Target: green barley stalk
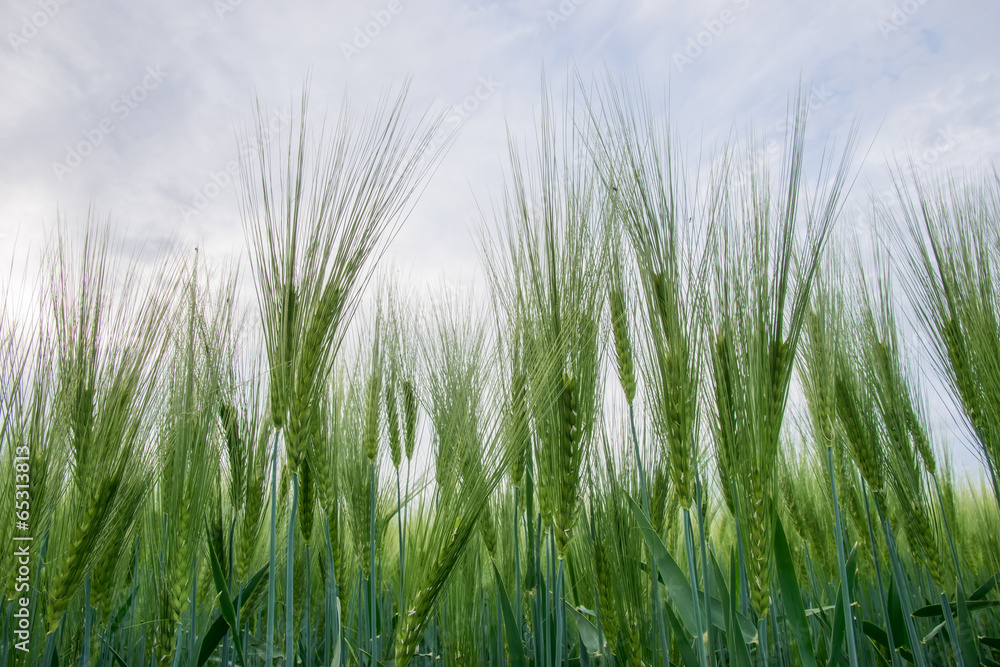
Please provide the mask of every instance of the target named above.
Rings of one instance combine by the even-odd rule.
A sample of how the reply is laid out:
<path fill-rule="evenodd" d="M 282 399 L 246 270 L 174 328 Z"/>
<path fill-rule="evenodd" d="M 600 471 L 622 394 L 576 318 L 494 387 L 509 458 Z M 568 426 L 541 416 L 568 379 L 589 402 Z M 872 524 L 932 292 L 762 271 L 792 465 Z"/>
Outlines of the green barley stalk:
<path fill-rule="evenodd" d="M 829 493 L 835 520 L 835 538 L 839 577 L 842 582 L 848 579 L 846 560 L 847 548 L 845 544 L 846 530 L 843 520 L 840 500 L 850 488 L 842 465 L 844 444 L 841 431 L 837 427 L 836 414 L 836 363 L 842 332 L 841 305 L 838 292 L 839 275 L 820 274 L 810 311 L 806 317 L 804 350 L 800 372 L 812 422 L 813 438 L 818 456 L 825 452 Z M 850 663 L 858 665 L 859 648 L 855 636 L 855 626 L 853 621 L 844 625 Z M 851 609 L 852 593 L 847 585 L 841 587 L 843 609 Z M 884 600 L 879 574 L 880 600 Z M 883 606 L 884 618 L 888 619 L 888 614 Z"/>
<path fill-rule="evenodd" d="M 596 462 L 590 501 L 592 508 L 595 568 L 601 612 L 600 620 L 605 626 L 605 636 L 616 658 L 626 664 L 641 664 L 646 656 L 650 659 L 661 650 L 663 640 L 658 629 L 648 622 L 650 595 L 643 582 L 642 571 L 635 565 L 642 561 L 646 546 L 629 506 L 630 500 L 639 490 L 634 487 L 636 476 L 628 472 L 630 458 L 626 447 L 618 448 L 604 432 L 601 460 Z M 621 441 L 628 441 L 628 427 L 622 430 Z M 651 641 L 647 641 L 647 633 L 652 635 Z"/>
<path fill-rule="evenodd" d="M 690 509 L 693 501 L 695 472 L 698 456 L 697 433 L 704 339 L 701 313 L 705 305 L 708 264 L 701 227 L 705 217 L 704 204 L 696 201 L 697 183 L 688 183 L 668 128 L 650 116 L 648 99 L 609 83 L 600 107 L 600 130 L 594 133 L 603 177 L 610 192 L 614 232 L 609 238 L 617 239 L 623 231 L 631 243 L 643 296 L 642 334 L 650 357 L 643 362 L 653 422 L 670 464 L 669 469 L 682 509 Z M 613 315 L 619 298 L 611 298 Z"/>
<path fill-rule="evenodd" d="M 394 97 L 387 95 L 361 117 L 346 103 L 333 130 L 313 137 L 306 122 L 307 93 L 303 93 L 299 129 L 280 150 L 273 150 L 265 125 L 266 111 L 258 104 L 256 135 L 245 140 L 258 146 L 257 156 L 242 169 L 245 194 L 240 204 L 254 255 L 253 264 L 271 376 L 271 410 L 276 429 L 288 426 L 287 452 L 293 471 L 304 454 L 304 439 L 308 437 L 316 389 L 324 385 L 361 291 L 370 276 L 373 259 L 379 257 L 405 217 L 435 161 L 421 160 L 442 119 L 426 115 L 415 124 L 407 120 L 406 85 Z M 316 139 L 317 149 L 308 147 Z"/>
<path fill-rule="evenodd" d="M 185 287 L 185 298 L 176 318 L 180 324 L 173 333 L 176 344 L 170 364 L 170 379 L 165 387 L 167 407 L 160 433 L 158 472 L 159 476 L 146 524 L 147 534 L 155 538 L 149 545 L 151 562 L 160 564 L 156 572 L 157 592 L 166 615 L 158 625 L 157 656 L 162 664 L 172 659 L 185 614 L 194 612 L 199 602 L 191 596 L 195 566 L 201 556 L 208 506 L 218 507 L 219 456 L 221 445 L 217 423 L 219 393 L 218 360 L 211 357 L 222 348 L 205 331 L 218 331 L 213 322 L 218 314 L 194 270 Z"/>
<path fill-rule="evenodd" d="M 624 89 L 618 91 L 610 84 L 602 112 L 607 129 L 596 133 L 613 201 L 612 215 L 622 219 L 612 224 L 622 228 L 631 242 L 644 298 L 644 347 L 648 355 L 643 364 L 653 425 L 669 466 L 671 483 L 685 517 L 685 537 L 689 556 L 694 554 L 690 515 L 698 467 L 699 449 L 697 438 L 704 338 L 702 322 L 708 266 L 703 249 L 699 227 L 704 217 L 690 193 L 698 189 L 687 184 L 667 128 L 648 116 L 648 102 Z M 708 659 L 699 640 L 699 659 L 704 666 Z M 695 563 L 690 559 L 692 585 L 696 587 Z M 698 625 L 708 624 L 697 609 Z"/>
<path fill-rule="evenodd" d="M 511 316 L 523 317 L 525 341 L 524 358 L 530 385 L 542 394 L 559 396 L 555 404 L 529 404 L 538 437 L 535 457 L 539 470 L 539 504 L 545 527 L 553 527 L 560 556 L 571 539 L 580 495 L 580 466 L 585 459 L 599 403 L 600 365 L 599 325 L 605 293 L 597 179 L 590 160 L 576 158 L 586 150 L 574 131 L 574 103 L 566 101 L 561 131 L 555 125 L 558 120 L 545 93 L 534 157 L 524 158 L 513 137 L 509 139 L 510 169 L 503 196 L 494 213 L 499 231 L 484 240 L 484 258 L 499 308 Z M 556 369 L 548 363 L 552 357 L 563 360 Z"/>
<path fill-rule="evenodd" d="M 876 267 L 875 286 L 868 286 L 868 277 L 863 275 L 867 297 L 863 306 L 861 332 L 867 383 L 872 388 L 888 446 L 888 478 L 905 519 L 908 540 L 938 588 L 943 584 L 942 563 L 936 537 L 933 513 L 929 503 L 927 480 L 924 473 L 926 462 L 921 460 L 921 448 L 928 449 L 927 458 L 931 457 L 925 429 L 916 414 L 919 398 L 915 397 L 911 377 L 901 346 L 893 298 L 893 285 L 888 274 L 888 266 Z"/>
<path fill-rule="evenodd" d="M 317 414 L 345 329 L 372 270 L 372 260 L 380 256 L 414 203 L 414 198 L 442 151 L 431 141 L 443 118 L 426 114 L 415 123 L 408 121 L 405 84 L 395 96 L 386 95 L 359 119 L 351 106 L 346 103 L 332 132 L 320 131 L 315 149 L 306 123 L 308 95 L 303 91 L 297 135 L 288 135 L 287 143 L 274 151 L 267 129 L 267 111 L 258 103 L 255 134 L 246 133 L 246 142 L 257 146 L 255 159 L 249 159 L 241 171 L 244 191 L 240 209 L 253 252 L 253 268 L 270 372 L 270 403 L 272 423 L 285 434 L 286 465 L 292 478 L 293 504 L 298 500 L 298 469 L 319 436 L 321 418 Z M 290 611 L 285 631 L 292 634 Z M 308 540 L 310 526 L 303 525 L 303 535 Z M 312 515 L 308 510 L 299 518 L 302 522 Z M 294 515 L 288 537 L 294 538 Z M 289 557 L 289 578 L 293 566 Z"/>
<path fill-rule="evenodd" d="M 608 297 L 615 354 L 619 379 L 629 407 L 630 426 L 644 512 L 658 532 L 663 522 L 663 511 L 668 478 L 661 464 L 655 467 L 652 504 L 635 426 L 634 402 L 636 389 L 632 347 L 627 314 L 629 310 L 625 289 L 621 254 L 617 246 L 612 242 L 609 246 L 609 280 Z M 650 578 L 652 582 L 653 604 L 658 632 L 658 642 L 664 652 L 668 650 L 655 562 L 650 557 Z M 616 218 L 617 194 L 611 196 L 611 213 L 608 217 L 609 230 L 608 239 L 616 239 L 619 224 Z"/>
<path fill-rule="evenodd" d="M 389 292 L 387 299 L 387 317 L 385 341 L 386 357 L 385 415 L 387 440 L 396 480 L 396 516 L 400 579 L 398 609 L 405 609 L 405 560 L 404 513 L 400 469 L 403 453 L 403 443 L 405 424 L 401 423 L 399 395 L 400 391 L 400 378 L 404 372 L 404 339 L 403 320 L 406 316 L 394 293 Z"/>
<path fill-rule="evenodd" d="M 405 666 L 415 653 L 430 619 L 435 602 L 458 563 L 465 546 L 479 524 L 480 512 L 504 470 L 495 470 L 492 483 L 488 484 L 480 466 L 466 464 L 473 452 L 478 456 L 480 438 L 484 436 L 478 414 L 482 398 L 482 336 L 467 328 L 474 321 L 469 317 L 462 322 L 455 309 L 438 313 L 436 333 L 423 339 L 433 440 L 437 447 L 436 488 L 433 499 L 422 497 L 417 515 L 426 521 L 425 529 L 408 537 L 408 576 L 405 582 L 408 604 L 396 634 L 395 649 L 396 664 Z"/>
<path fill-rule="evenodd" d="M 384 367 L 381 345 L 380 312 L 376 318 L 369 373 L 366 386 L 366 397 L 362 439 L 365 456 L 368 462 L 369 474 L 369 514 L 368 529 L 369 543 L 367 549 L 369 558 L 368 569 L 369 599 L 369 635 L 368 642 L 369 652 L 373 659 L 377 660 L 380 653 L 377 647 L 377 621 L 378 577 L 376 573 L 376 553 L 381 539 L 381 532 L 376 523 L 376 491 L 377 487 L 376 466 L 379 451 L 381 416 L 381 401 Z"/>
<path fill-rule="evenodd" d="M 847 184 L 854 134 L 849 137 L 839 166 L 829 174 L 830 163 L 821 166 L 816 193 L 805 194 L 803 180 L 805 106 L 800 95 L 792 112 L 793 128 L 788 139 L 782 178 L 776 191 L 765 166 L 751 162 L 745 172 L 720 170 L 720 201 L 710 206 L 710 222 L 717 249 L 713 298 L 720 307 L 712 313 L 714 393 L 716 397 L 717 450 L 723 486 L 731 482 L 739 495 L 735 513 L 742 537 L 753 609 L 763 619 L 770 605 L 773 529 L 776 496 L 776 465 L 795 352 L 804 326 L 812 286 L 830 230 L 840 212 Z M 800 225 L 807 227 L 805 244 L 798 242 Z"/>
<path fill-rule="evenodd" d="M 235 464 L 243 469 L 239 508 L 236 514 L 236 574 L 245 582 L 262 563 L 264 556 L 261 543 L 265 532 L 266 518 L 266 502 L 269 464 L 268 445 L 272 435 L 269 420 L 265 419 L 261 406 L 260 384 L 254 384 L 248 391 L 248 400 L 253 401 L 245 409 L 243 419 L 236 419 L 244 427 L 238 431 L 244 442 L 242 448 L 245 453 L 244 460 Z"/>
<path fill-rule="evenodd" d="M 1000 214 L 1000 175 L 994 170 L 992 174 L 973 175 L 963 184 L 954 179 L 937 183 L 914 177 L 910 188 L 900 175 L 895 180 L 902 213 L 881 210 L 881 218 L 901 223 L 908 234 L 896 243 L 907 252 L 906 287 L 919 321 L 929 338 L 933 360 L 967 419 L 992 482 L 997 503 L 1000 508 L 1000 372 L 1000 291 L 997 287 L 997 270 L 1000 254 L 996 221 Z"/>
<path fill-rule="evenodd" d="M 164 353 L 166 313 L 171 304 L 174 279 L 168 272 L 143 279 L 137 262 L 123 267 L 115 256 L 121 249 L 111 245 L 109 229 L 99 230 L 91 221 L 78 249 L 62 232 L 58 238 L 52 262 L 51 298 L 56 346 L 58 422 L 70 465 L 68 485 L 53 516 L 48 550 L 53 558 L 47 589 L 46 630 L 54 633 L 89 571 L 104 558 L 109 545 L 128 539 L 141 507 L 134 492 L 151 466 L 141 445 L 150 427 L 154 403 L 155 377 Z"/>
<path fill-rule="evenodd" d="M 33 541 L 41 539 L 51 522 L 53 513 L 59 506 L 58 499 L 63 493 L 68 450 L 57 436 L 61 427 L 56 399 L 58 383 L 54 358 L 56 350 L 46 325 L 40 323 L 36 341 L 29 338 L 27 328 L 9 319 L 8 306 L 14 302 L 6 299 L 0 310 L 0 409 L 4 417 L 0 421 L 0 442 L 2 477 L 8 484 L 0 493 L 0 505 L 8 516 L 14 516 L 15 502 L 24 498 L 18 497 L 16 484 L 24 481 L 15 476 L 28 471 L 30 475 L 27 488 L 30 505 L 30 519 L 27 534 Z M 0 564 L 6 567 L 1 594 L 11 601 L 17 597 L 17 572 L 13 549 L 0 556 Z M 15 535 L 16 521 L 6 521 L 3 525 L 0 537 L 11 543 Z M 25 445 L 29 449 L 27 462 L 14 459 L 19 454 L 23 455 Z M 25 536 L 25 531 L 18 531 L 17 536 Z"/>

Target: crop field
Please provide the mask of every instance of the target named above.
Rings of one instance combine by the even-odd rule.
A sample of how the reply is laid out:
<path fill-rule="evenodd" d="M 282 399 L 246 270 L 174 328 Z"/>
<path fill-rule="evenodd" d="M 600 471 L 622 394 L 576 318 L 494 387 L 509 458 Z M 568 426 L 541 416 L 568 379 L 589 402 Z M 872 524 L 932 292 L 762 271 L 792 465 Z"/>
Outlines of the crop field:
<path fill-rule="evenodd" d="M 380 262 L 447 148 L 441 116 L 412 110 L 404 89 L 326 123 L 310 119 L 305 94 L 289 131 L 273 137 L 261 106 L 238 174 L 246 250 L 240 271 L 206 261 L 197 251 L 132 254 L 119 231 L 92 216 L 82 231 L 61 224 L 46 249 L 28 315 L 15 308 L 7 286 L 0 321 L 0 667 L 8 666 L 501 665 L 870 666 L 1000 665 L 1000 179 L 996 171 L 915 176 L 905 163 L 892 169 L 897 201 L 871 201 L 867 235 L 855 239 L 846 201 L 855 184 L 859 134 L 814 147 L 805 141 L 806 96 L 792 96 L 783 154 L 765 161 L 753 140 L 736 139 L 693 162 L 640 88 L 610 82 L 562 98 L 543 94 L 533 136 L 511 136 L 503 177 L 481 206 L 478 241 L 488 285 L 473 299 L 447 292 L 417 296 Z M 979 469 L 957 471 L 952 460 L 959 447 L 975 451 Z"/>

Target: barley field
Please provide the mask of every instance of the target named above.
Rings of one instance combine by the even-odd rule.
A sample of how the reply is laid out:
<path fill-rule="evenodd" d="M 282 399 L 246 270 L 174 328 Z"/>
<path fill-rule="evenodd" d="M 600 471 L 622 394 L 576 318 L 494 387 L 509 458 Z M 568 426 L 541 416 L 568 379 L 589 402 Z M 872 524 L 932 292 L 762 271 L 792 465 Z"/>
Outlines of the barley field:
<path fill-rule="evenodd" d="M 239 173 L 246 248 L 243 269 L 212 265 L 193 251 L 139 256 L 125 253 L 122 233 L 97 219 L 53 234 L 32 296 L 39 316 L 23 316 L 7 298 L 0 319 L 0 553 L 2 590 L 0 666 L 503 665 L 864 666 L 1000 665 L 1000 178 L 995 171 L 914 177 L 903 164 L 893 168 L 897 202 L 871 202 L 871 240 L 858 242 L 845 228 L 859 145 L 857 133 L 825 146 L 805 145 L 806 98 L 793 96 L 783 156 L 759 161 L 752 141 L 733 140 L 701 164 L 688 159 L 641 89 L 608 82 L 584 93 L 543 97 L 534 136 L 511 136 L 504 177 L 481 210 L 479 241 L 489 294 L 416 296 L 379 263 L 447 147 L 440 116 L 411 109 L 404 91 L 384 97 L 366 113 L 346 111 L 324 126 L 302 106 L 290 136 L 270 137 L 263 108 Z M 977 452 L 980 470 L 959 474 L 950 461 L 960 446 Z M 933 414 L 942 401 L 960 417 L 954 424 Z"/>

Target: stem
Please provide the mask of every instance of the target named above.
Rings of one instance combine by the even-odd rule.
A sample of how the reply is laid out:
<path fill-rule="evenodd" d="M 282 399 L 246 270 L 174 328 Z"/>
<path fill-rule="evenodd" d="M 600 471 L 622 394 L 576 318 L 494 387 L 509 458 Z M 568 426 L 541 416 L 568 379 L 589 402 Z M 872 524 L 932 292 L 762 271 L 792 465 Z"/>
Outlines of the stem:
<path fill-rule="evenodd" d="M 951 643 L 955 661 L 956 665 L 963 659 L 963 655 L 957 630 L 955 625 L 951 607 L 944 592 L 939 592 L 939 600 Z M 944 645 L 944 640 L 942 636 L 942 642 Z"/>
<path fill-rule="evenodd" d="M 280 431 L 276 428 L 274 436 L 272 456 L 271 495 L 270 535 L 269 558 L 267 618 L 265 649 L 265 664 L 273 666 L 273 645 L 276 597 L 275 565 L 276 565 L 276 524 L 277 480 L 276 476 L 278 439 Z"/>
<path fill-rule="evenodd" d="M 656 653 L 658 658 L 661 646 L 665 659 L 669 651 L 661 605 L 658 581 L 658 575 L 651 548 L 649 549 L 650 557 L 650 572 L 653 594 L 654 616 L 658 631 Z M 650 519 L 649 499 L 643 465 L 635 425 L 634 408 L 630 403 L 629 408 L 630 424 L 643 504 L 643 508 L 646 518 Z"/>
<path fill-rule="evenodd" d="M 990 455 L 989 448 L 978 425 L 973 424 L 977 437 L 983 448 L 985 455 L 984 457 L 994 492 L 995 499 L 997 504 L 998 510 L 1000 510 L 1000 480 L 998 478 L 993 459 Z"/>
<path fill-rule="evenodd" d="M 908 583 L 900 563 L 891 526 L 888 523 L 884 515 L 877 494 L 874 498 L 876 508 L 883 531 L 893 570 L 894 579 L 897 583 L 897 593 L 900 600 L 905 625 L 916 665 L 920 667 L 927 667 L 920 639 L 916 631 L 911 614 L 911 601 Z"/>
<path fill-rule="evenodd" d="M 46 646 L 42 664 L 47 667 L 51 667 L 53 664 L 53 657 L 55 653 L 56 638 L 58 631 L 51 631 L 46 638 Z M 59 627 L 61 627 L 61 623 L 60 621 Z"/>
<path fill-rule="evenodd" d="M 83 645 L 81 651 L 81 663 L 82 667 L 90 667 L 91 637 L 93 611 L 90 603 L 91 593 L 91 579 L 89 574 L 85 577 L 84 586 L 85 597 L 84 632 Z"/>
<path fill-rule="evenodd" d="M 400 618 L 405 618 L 405 554 L 404 537 L 402 517 L 401 491 L 399 470 L 397 466 L 396 470 L 397 502 L 397 515 L 398 537 L 400 565 L 400 601 L 398 607 L 400 611 Z"/>
<path fill-rule="evenodd" d="M 286 582 L 285 637 L 286 641 L 285 652 L 285 665 L 295 665 L 294 647 L 294 540 L 295 523 L 298 500 L 298 472 L 292 472 L 292 503 L 287 532 L 286 567 Z"/>
<path fill-rule="evenodd" d="M 741 612 L 746 616 L 750 616 L 749 612 L 750 608 L 749 597 L 749 586 L 742 540 L 742 532 L 740 527 L 739 512 L 739 502 L 736 490 L 735 479 L 730 476 L 730 483 L 732 486 L 732 490 L 734 506 L 734 522 L 736 530 L 736 539 L 737 551 L 740 574 L 740 600 Z"/>
<path fill-rule="evenodd" d="M 962 584 L 963 590 L 965 587 L 964 582 L 955 544 L 953 538 L 943 500 L 936 475 L 931 475 L 940 507 L 942 519 L 956 571 L 958 582 Z"/>
<path fill-rule="evenodd" d="M 514 492 L 514 548 L 515 570 L 515 609 L 517 626 L 519 631 L 517 640 L 520 641 L 522 634 L 521 584 L 519 545 L 518 533 L 520 521 L 519 520 L 519 488 L 515 485 Z"/>
<path fill-rule="evenodd" d="M 190 602 L 190 635 L 188 645 L 189 655 L 194 655 L 196 643 L 197 616 L 197 596 L 198 574 L 198 558 L 196 552 L 192 559 L 192 582 Z"/>
<path fill-rule="evenodd" d="M 408 503 L 403 509 L 403 537 L 401 558 L 405 567 L 405 557 L 407 536 L 408 520 Z M 410 486 L 411 480 L 410 459 L 407 459 L 407 486 L 407 498 L 410 499 Z M 405 612 L 405 591 L 401 594 L 404 596 L 401 607 Z"/>
<path fill-rule="evenodd" d="M 759 647 L 761 659 L 761 664 L 766 665 L 770 664 L 768 645 L 767 619 L 765 615 L 758 620 L 758 631 Z"/>
<path fill-rule="evenodd" d="M 311 589 L 309 543 L 304 543 L 306 569 L 305 570 L 305 592 L 304 596 L 305 606 L 304 613 L 305 617 L 304 626 L 306 634 L 305 658 L 304 662 L 306 667 L 312 667 L 312 631 L 310 609 L 310 595 Z"/>
<path fill-rule="evenodd" d="M 828 467 L 835 518 L 836 543 L 839 567 L 842 584 L 841 588 L 845 615 L 845 630 L 851 667 L 858 667 L 858 654 L 854 631 L 854 624 L 850 588 L 847 575 L 844 539 L 844 532 L 838 499 L 835 479 L 832 447 L 828 445 L 827 450 Z"/>
<path fill-rule="evenodd" d="M 694 553 L 694 540 L 689 508 L 684 508 L 685 539 L 689 570 L 689 575 L 691 579 L 692 598 L 695 606 L 695 612 L 697 639 L 699 660 L 702 667 L 707 667 L 707 658 L 704 640 L 704 631 L 701 612 L 701 601 L 698 593 L 697 578 L 697 565 Z"/>
<path fill-rule="evenodd" d="M 882 611 L 892 664 L 895 666 L 899 664 L 899 657 L 896 648 L 892 629 L 889 617 L 887 601 L 877 551 L 877 545 L 872 523 L 866 483 L 862 477 L 862 490 L 864 497 L 865 509 L 876 579 Z"/>
<path fill-rule="evenodd" d="M 563 662 L 563 656 L 565 628 L 564 558 L 561 553 L 557 557 L 557 573 L 553 604 L 556 617 L 556 634 L 555 638 L 556 646 L 556 653 L 555 664 L 560 666 Z"/>
<path fill-rule="evenodd" d="M 373 460 L 370 464 L 370 553 L 369 588 L 370 592 L 369 601 L 369 617 L 370 621 L 369 634 L 370 638 L 369 647 L 371 651 L 371 664 L 375 664 L 376 660 L 377 625 L 376 610 L 376 604 L 375 553 L 375 464 Z"/>
<path fill-rule="evenodd" d="M 711 618 L 710 589 L 710 572 L 708 564 L 705 528 L 701 510 L 702 506 L 702 486 L 696 458 L 695 462 L 696 516 L 699 527 L 699 538 L 702 569 L 702 580 L 706 620 L 709 644 L 709 656 L 715 656 L 715 635 Z"/>
<path fill-rule="evenodd" d="M 986 456 L 987 465 L 994 491 L 995 498 L 999 511 L 1000 509 L 1000 485 L 992 458 L 988 456 Z"/>

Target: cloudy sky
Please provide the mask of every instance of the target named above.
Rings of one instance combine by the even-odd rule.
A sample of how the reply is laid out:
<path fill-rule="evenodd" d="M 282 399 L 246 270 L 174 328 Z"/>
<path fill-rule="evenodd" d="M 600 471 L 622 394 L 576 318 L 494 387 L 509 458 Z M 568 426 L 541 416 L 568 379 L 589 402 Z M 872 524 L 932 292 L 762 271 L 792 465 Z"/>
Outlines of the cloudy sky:
<path fill-rule="evenodd" d="M 447 106 L 459 134 L 389 253 L 392 261 L 417 283 L 482 281 L 476 241 L 477 206 L 487 202 L 500 180 L 508 130 L 528 135 L 539 104 L 542 69 L 555 88 L 565 86 L 573 69 L 586 81 L 605 73 L 636 78 L 668 102 L 672 126 L 695 149 L 753 125 L 766 139 L 779 138 L 789 98 L 800 80 L 810 89 L 810 141 L 821 148 L 827 136 L 844 136 L 853 120 L 860 118 L 863 163 L 854 195 L 886 188 L 886 162 L 909 155 L 927 172 L 990 165 L 1000 154 L 1000 48 L 996 47 L 1000 3 L 987 0 L 843 0 L 822 3 L 779 0 L 719 0 L 707 2 L 568 0 L 459 1 L 455 0 L 382 0 L 266 3 L 261 0 L 176 0 L 170 1 L 3 0 L 0 16 L 0 266 L 35 253 L 59 215 L 70 225 L 82 225 L 91 206 L 127 226 L 129 235 L 153 245 L 178 241 L 218 257 L 241 255 L 244 244 L 235 191 L 227 174 L 238 153 L 235 129 L 249 120 L 254 95 L 270 106 L 274 128 L 287 128 L 289 106 L 310 74 L 312 109 L 336 111 L 345 95 L 363 105 L 411 75 L 413 107 Z M 865 223 L 853 217 L 844 224 L 847 233 Z"/>

